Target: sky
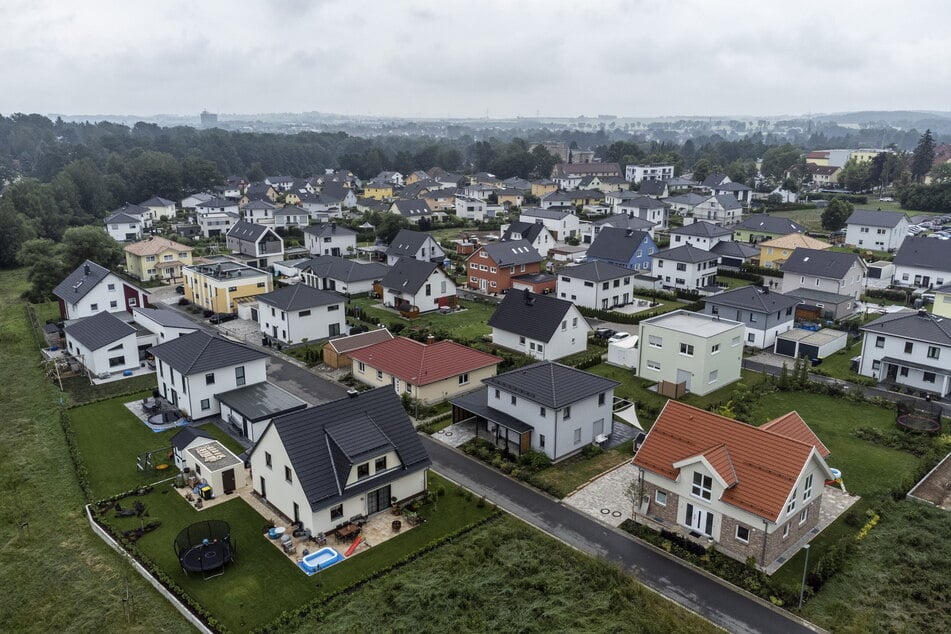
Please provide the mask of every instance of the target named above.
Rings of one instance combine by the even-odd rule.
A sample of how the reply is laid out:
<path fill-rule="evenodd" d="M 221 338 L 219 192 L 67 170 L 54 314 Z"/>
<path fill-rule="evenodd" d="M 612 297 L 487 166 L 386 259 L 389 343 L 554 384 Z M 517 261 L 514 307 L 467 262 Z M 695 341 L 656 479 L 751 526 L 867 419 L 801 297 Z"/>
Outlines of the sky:
<path fill-rule="evenodd" d="M 0 113 L 129 114 L 257 113 L 322 111 L 350 115 L 429 117 L 592 116 L 600 113 L 634 117 L 815 114 L 860 110 L 951 110 L 951 67 L 946 36 L 951 32 L 951 2 L 944 0 L 881 1 L 669 0 L 438 0 L 213 0 L 111 1 L 3 0 L 0 4 Z"/>

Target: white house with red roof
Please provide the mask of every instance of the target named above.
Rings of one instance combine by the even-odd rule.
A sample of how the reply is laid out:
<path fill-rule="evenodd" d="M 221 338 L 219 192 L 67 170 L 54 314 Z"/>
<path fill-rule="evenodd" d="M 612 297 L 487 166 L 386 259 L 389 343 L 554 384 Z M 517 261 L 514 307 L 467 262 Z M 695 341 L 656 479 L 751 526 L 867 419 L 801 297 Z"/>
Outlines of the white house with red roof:
<path fill-rule="evenodd" d="M 390 386 L 400 395 L 405 394 L 419 401 L 423 405 L 437 403 L 481 387 L 482 380 L 495 376 L 502 358 L 447 340 L 425 344 L 403 337 L 398 337 L 348 352 L 352 362 L 352 376 L 361 382 L 373 387 Z"/>
<path fill-rule="evenodd" d="M 795 411 L 756 427 L 669 399 L 635 456 L 633 463 L 638 470 L 637 486 L 640 502 L 634 512 L 637 521 L 690 536 L 742 561 L 752 557 L 761 567 L 766 567 L 809 535 L 818 522 L 824 482 L 834 477 L 825 461 L 830 452 Z"/>

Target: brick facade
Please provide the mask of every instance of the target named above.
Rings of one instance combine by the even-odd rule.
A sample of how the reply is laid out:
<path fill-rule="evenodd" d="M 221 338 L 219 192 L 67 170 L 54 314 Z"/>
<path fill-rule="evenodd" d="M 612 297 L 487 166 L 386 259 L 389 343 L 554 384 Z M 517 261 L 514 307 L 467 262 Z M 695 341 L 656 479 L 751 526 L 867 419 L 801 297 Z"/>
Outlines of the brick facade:
<path fill-rule="evenodd" d="M 486 252 L 479 250 L 468 257 L 467 262 L 466 284 L 469 288 L 480 289 L 488 293 L 501 293 L 512 288 L 512 278 L 521 275 L 541 273 L 541 261 L 523 265 L 507 266 L 500 267 L 490 256 L 480 257 Z"/>

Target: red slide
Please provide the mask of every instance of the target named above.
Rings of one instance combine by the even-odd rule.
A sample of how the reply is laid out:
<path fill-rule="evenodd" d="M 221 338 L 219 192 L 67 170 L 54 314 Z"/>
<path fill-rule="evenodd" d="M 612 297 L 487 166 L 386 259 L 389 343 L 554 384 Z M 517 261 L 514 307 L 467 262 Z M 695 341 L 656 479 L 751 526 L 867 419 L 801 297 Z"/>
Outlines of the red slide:
<path fill-rule="evenodd" d="M 361 542 L 363 538 L 361 534 L 361 536 L 357 536 L 353 543 L 349 547 L 344 554 L 345 557 L 349 557 L 354 552 Z"/>

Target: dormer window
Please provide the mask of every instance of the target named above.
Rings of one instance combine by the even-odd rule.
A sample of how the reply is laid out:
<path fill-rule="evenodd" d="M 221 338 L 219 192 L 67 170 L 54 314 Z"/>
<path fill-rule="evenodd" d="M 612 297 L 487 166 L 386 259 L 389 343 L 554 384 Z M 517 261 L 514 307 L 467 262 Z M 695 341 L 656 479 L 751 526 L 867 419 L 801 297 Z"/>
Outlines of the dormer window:
<path fill-rule="evenodd" d="M 369 463 L 365 463 L 357 466 L 357 478 L 361 479 L 365 478 L 369 476 Z"/>
<path fill-rule="evenodd" d="M 375 472 L 378 473 L 386 470 L 387 466 L 387 460 L 386 456 L 382 456 L 384 457 L 377 458 L 375 462 Z"/>

